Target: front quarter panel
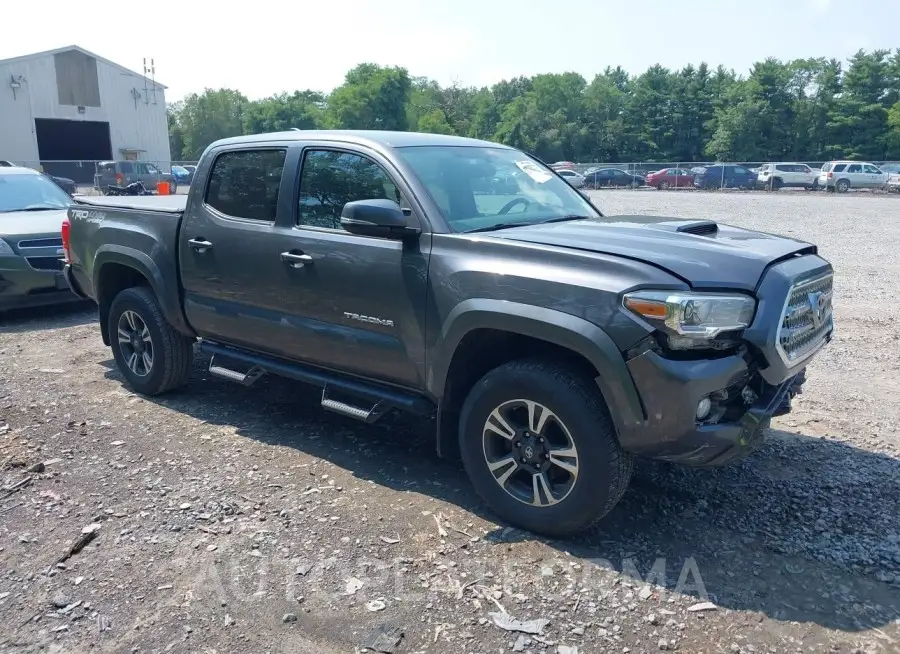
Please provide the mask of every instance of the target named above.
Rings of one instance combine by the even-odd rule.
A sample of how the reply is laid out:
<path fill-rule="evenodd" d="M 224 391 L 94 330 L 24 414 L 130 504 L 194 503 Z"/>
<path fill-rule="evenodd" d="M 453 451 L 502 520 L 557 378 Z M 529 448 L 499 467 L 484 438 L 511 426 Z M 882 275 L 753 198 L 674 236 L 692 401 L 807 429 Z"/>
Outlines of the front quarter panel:
<path fill-rule="evenodd" d="M 429 305 L 426 319 L 428 351 L 426 381 L 430 394 L 437 398 L 442 396 L 446 375 L 456 347 L 465 335 L 475 329 L 486 328 L 512 332 L 552 342 L 582 354 L 606 375 L 610 389 L 628 388 L 630 382 L 621 352 L 650 334 L 650 328 L 621 307 L 621 294 L 641 288 L 686 289 L 682 281 L 651 265 L 621 257 L 574 251 L 486 236 L 487 235 L 434 235 L 429 278 Z M 626 391 L 608 390 L 623 394 L 607 400 L 609 404 L 623 402 L 632 418 L 623 417 L 623 422 L 641 419 L 640 401 Z"/>

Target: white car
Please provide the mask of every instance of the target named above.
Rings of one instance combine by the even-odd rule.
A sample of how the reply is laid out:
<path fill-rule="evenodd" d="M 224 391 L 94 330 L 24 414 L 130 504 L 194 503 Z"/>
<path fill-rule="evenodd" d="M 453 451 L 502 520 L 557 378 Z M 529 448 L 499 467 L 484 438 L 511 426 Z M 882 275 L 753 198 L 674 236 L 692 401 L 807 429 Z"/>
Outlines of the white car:
<path fill-rule="evenodd" d="M 556 172 L 562 177 L 574 188 L 583 188 L 585 181 L 585 177 L 573 170 L 563 169 L 557 169 Z"/>
<path fill-rule="evenodd" d="M 819 185 L 829 191 L 835 191 L 841 193 L 847 192 L 851 189 L 880 188 L 886 187 L 890 176 L 874 165 L 868 162 L 840 161 L 833 161 L 823 165 L 819 178 Z"/>
<path fill-rule="evenodd" d="M 889 191 L 895 191 L 900 192 L 900 163 L 892 163 L 881 166 L 882 171 L 888 174 L 887 186 Z"/>
<path fill-rule="evenodd" d="M 804 188 L 815 191 L 819 185 L 819 172 L 802 163 L 786 162 L 779 163 L 766 163 L 758 169 L 757 185 L 773 190 L 781 188 Z"/>

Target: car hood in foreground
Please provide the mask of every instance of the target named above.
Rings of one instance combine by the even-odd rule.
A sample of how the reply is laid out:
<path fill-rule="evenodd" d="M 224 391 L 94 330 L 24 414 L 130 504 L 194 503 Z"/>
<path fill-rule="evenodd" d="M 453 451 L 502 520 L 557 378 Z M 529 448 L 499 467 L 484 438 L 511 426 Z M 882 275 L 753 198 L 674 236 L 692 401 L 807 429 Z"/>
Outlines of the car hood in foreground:
<path fill-rule="evenodd" d="M 626 257 L 643 261 L 665 269 L 686 281 L 694 288 L 754 290 L 767 267 L 777 261 L 798 253 L 807 254 L 816 253 L 816 247 L 806 242 L 715 223 L 711 221 L 645 216 L 607 216 L 601 219 L 592 219 L 518 227 L 492 233 L 496 237 L 513 240 Z"/>
<path fill-rule="evenodd" d="M 59 210 L 31 211 L 0 213 L 0 238 L 15 242 L 24 238 L 31 238 L 37 236 L 60 236 L 62 223 L 67 215 L 67 209 L 59 209 Z"/>

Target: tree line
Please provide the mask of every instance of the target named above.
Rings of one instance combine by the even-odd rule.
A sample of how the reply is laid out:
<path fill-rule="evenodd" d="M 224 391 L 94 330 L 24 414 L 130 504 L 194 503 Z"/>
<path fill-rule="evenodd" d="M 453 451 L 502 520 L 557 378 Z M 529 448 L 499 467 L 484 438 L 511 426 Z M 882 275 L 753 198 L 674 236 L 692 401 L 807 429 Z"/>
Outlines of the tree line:
<path fill-rule="evenodd" d="M 169 133 L 173 159 L 196 160 L 208 144 L 222 137 L 299 128 L 412 130 L 468 136 L 507 144 L 532 153 L 545 161 L 649 162 L 823 160 L 842 158 L 882 161 L 900 159 L 900 50 L 859 51 L 846 62 L 821 57 L 783 62 L 772 57 L 754 64 L 746 77 L 720 66 L 712 70 L 706 63 L 674 70 L 656 64 L 637 76 L 609 66 L 589 82 L 577 73 L 544 74 L 501 81 L 490 87 L 443 86 L 428 78 L 411 76 L 406 69 L 362 63 L 348 72 L 343 83 L 327 94 L 307 89 L 251 101 L 235 89 L 211 89 L 189 95 L 169 107 Z"/>

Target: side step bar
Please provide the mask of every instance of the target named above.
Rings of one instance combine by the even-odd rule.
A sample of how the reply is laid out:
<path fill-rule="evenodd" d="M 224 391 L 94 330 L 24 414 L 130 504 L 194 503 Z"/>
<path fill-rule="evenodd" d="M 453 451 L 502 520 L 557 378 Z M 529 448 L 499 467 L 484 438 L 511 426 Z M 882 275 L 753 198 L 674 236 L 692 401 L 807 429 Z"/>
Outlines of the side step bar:
<path fill-rule="evenodd" d="M 241 384 L 246 386 L 250 386 L 260 377 L 266 372 L 257 366 L 252 367 L 245 373 L 225 367 L 226 366 L 216 364 L 216 357 L 214 354 L 210 362 L 209 371 L 211 375 Z"/>
<path fill-rule="evenodd" d="M 373 424 L 388 411 L 390 410 L 391 406 L 382 401 L 375 402 L 370 409 L 366 409 L 352 405 L 352 404 L 328 397 L 328 387 L 326 386 L 322 391 L 321 405 L 324 409 L 360 420 L 369 424 Z"/>
<path fill-rule="evenodd" d="M 431 415 L 435 409 L 434 403 L 424 396 L 397 388 L 349 377 L 323 369 L 269 357 L 209 341 L 199 340 L 198 350 L 212 356 L 209 374 L 249 386 L 265 373 L 270 373 L 318 386 L 323 389 L 321 405 L 326 409 L 370 423 L 374 422 L 392 408 L 423 415 Z M 353 396 L 372 408 L 363 408 L 329 397 L 330 391 Z M 217 355 L 227 361 L 227 365 L 216 364 Z M 235 370 L 238 366 L 246 368 L 247 372 Z"/>

